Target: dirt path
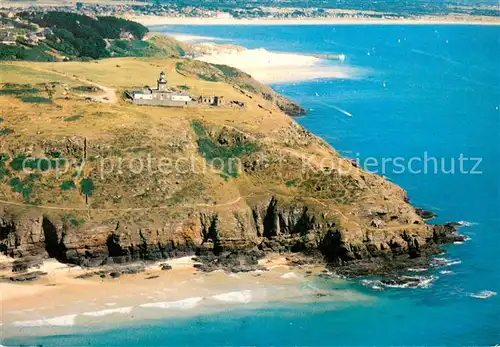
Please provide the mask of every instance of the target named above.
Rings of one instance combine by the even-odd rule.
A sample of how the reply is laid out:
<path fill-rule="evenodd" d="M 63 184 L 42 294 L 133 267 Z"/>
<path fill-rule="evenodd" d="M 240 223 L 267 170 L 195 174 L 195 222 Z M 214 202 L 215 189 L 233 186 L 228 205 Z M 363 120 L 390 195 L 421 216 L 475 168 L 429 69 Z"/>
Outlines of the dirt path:
<path fill-rule="evenodd" d="M 207 204 L 205 203 L 180 205 L 172 207 L 171 205 L 167 205 L 152 207 L 123 208 L 101 208 L 79 207 L 63 207 L 59 206 L 39 205 L 31 205 L 22 203 L 0 200 L 0 204 L 2 204 L 14 206 L 40 208 L 38 209 L 53 210 L 71 211 L 100 212 L 118 212 L 149 211 L 171 209 L 189 208 L 206 207 L 224 207 L 234 205 L 247 198 L 253 196 L 253 194 L 245 196 L 240 196 L 235 199 L 231 201 L 219 204 Z"/>
<path fill-rule="evenodd" d="M 84 96 L 89 97 L 100 102 L 107 103 L 116 103 L 118 100 L 116 93 L 116 89 L 99 84 L 79 77 L 75 75 L 70 75 L 49 69 L 44 69 L 23 64 L 13 64 L 11 65 L 24 67 L 24 68 L 42 72 L 49 73 L 61 76 L 70 79 L 81 82 L 94 87 L 101 89 L 104 93 L 96 96 L 92 95 L 86 95 Z"/>

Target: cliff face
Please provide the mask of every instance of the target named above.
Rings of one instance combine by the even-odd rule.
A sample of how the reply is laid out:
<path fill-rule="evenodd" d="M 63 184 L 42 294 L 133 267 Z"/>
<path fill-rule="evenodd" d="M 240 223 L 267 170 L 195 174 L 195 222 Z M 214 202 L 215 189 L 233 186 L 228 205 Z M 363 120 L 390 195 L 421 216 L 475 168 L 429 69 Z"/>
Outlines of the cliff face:
<path fill-rule="evenodd" d="M 94 80 L 120 89 L 129 86 L 131 73 L 136 84 L 146 82 L 143 72 L 153 66 L 168 71 L 170 84 L 189 85 L 193 92 L 222 94 L 228 98 L 245 98 L 246 110 L 229 108 L 179 109 L 134 106 L 123 100 L 107 104 L 88 103 L 83 97 L 67 91 L 81 79 L 55 83 L 51 101 L 34 108 L 24 100 L 8 95 L 0 95 L 9 132 L 0 137 L 0 251 L 14 257 L 45 256 L 84 266 L 95 266 L 191 255 L 197 255 L 204 263 L 202 269 L 224 268 L 239 271 L 255 268 L 260 257 L 272 252 L 300 254 L 311 260 L 329 263 L 339 271 L 350 275 L 389 272 L 413 262 L 425 262 L 427 256 L 438 250 L 437 244 L 455 239 L 453 226 L 428 226 L 408 201 L 405 191 L 380 177 L 366 172 L 340 156 L 328 144 L 308 132 L 284 114 L 275 104 L 258 93 L 243 94 L 234 86 L 176 74 L 176 60 L 147 61 L 115 59 L 94 64 L 90 72 L 81 62 L 56 65 L 68 76 L 91 74 Z M 59 170 L 41 165 L 41 157 L 66 169 Z M 168 172 L 159 171 L 159 162 L 171 164 Z M 23 171 L 19 165 L 27 157 L 30 168 Z M 128 75 L 115 74 L 118 64 Z M 145 165 L 137 172 L 139 162 Z"/>
<path fill-rule="evenodd" d="M 0 234 L 3 250 L 8 255 L 21 258 L 36 255 L 56 258 L 62 262 L 92 267 L 101 265 L 120 264 L 142 260 L 158 260 L 195 254 L 206 262 L 205 270 L 224 268 L 231 271 L 242 271 L 256 268 L 258 259 L 269 253 L 296 253 L 305 255 L 318 262 L 325 262 L 334 267 L 341 267 L 337 271 L 353 275 L 362 274 L 387 273 L 418 262 L 426 263 L 426 256 L 437 252 L 439 244 L 457 240 L 453 226 L 434 226 L 426 225 L 414 216 L 413 224 L 391 229 L 376 229 L 368 228 L 356 230 L 345 229 L 339 220 L 328 208 L 304 201 L 285 201 L 273 196 L 253 205 L 225 211 L 192 210 L 181 218 L 166 219 L 162 228 L 142 228 L 118 222 L 114 225 L 101 225 L 97 223 L 79 228 L 72 228 L 63 223 L 57 222 L 42 214 L 29 218 L 25 216 L 18 218 L 11 216 L 4 208 L 0 213 Z M 377 212 L 375 218 L 388 221 L 396 215 L 381 219 Z"/>

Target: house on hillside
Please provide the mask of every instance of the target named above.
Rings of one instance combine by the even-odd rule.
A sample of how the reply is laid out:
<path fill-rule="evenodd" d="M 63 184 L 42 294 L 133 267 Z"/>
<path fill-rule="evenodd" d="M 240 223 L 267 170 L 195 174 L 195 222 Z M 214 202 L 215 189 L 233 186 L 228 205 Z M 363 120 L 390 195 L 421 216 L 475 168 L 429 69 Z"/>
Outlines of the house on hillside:
<path fill-rule="evenodd" d="M 32 32 L 27 35 L 27 41 L 32 44 L 37 44 L 41 41 L 45 40 L 46 38 L 43 32 Z"/>
<path fill-rule="evenodd" d="M 120 39 L 129 40 L 134 40 L 135 38 L 133 34 L 129 32 L 125 31 L 121 31 L 120 34 Z"/>
<path fill-rule="evenodd" d="M 1 44 L 10 45 L 15 45 L 16 43 L 16 37 L 10 32 L 0 32 L 0 42 Z"/>
<path fill-rule="evenodd" d="M 224 104 L 224 100 L 223 96 L 201 96 L 198 98 L 198 102 L 201 104 L 203 104 L 213 106 L 223 106 Z"/>

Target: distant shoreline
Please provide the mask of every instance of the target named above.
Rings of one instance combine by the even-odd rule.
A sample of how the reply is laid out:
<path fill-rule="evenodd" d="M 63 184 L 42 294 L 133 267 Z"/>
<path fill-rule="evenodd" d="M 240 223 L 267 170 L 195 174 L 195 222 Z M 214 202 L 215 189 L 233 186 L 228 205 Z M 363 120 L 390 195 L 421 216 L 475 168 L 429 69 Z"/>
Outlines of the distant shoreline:
<path fill-rule="evenodd" d="M 500 25 L 500 18 L 494 17 L 475 17 L 469 16 L 459 17 L 455 16 L 447 17 L 426 17 L 411 19 L 378 19 L 326 18 L 296 19 L 242 19 L 220 18 L 184 17 L 143 16 L 124 16 L 126 18 L 147 26 L 168 25 Z"/>

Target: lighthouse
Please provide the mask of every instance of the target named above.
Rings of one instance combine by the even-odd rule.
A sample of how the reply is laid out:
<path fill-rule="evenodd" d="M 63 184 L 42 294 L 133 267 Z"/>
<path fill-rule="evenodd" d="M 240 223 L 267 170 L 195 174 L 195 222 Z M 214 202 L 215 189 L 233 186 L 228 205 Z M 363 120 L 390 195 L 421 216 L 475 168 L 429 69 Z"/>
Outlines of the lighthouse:
<path fill-rule="evenodd" d="M 160 77 L 158 81 L 158 91 L 167 91 L 167 80 L 165 78 L 165 74 L 163 71 L 160 73 Z"/>

